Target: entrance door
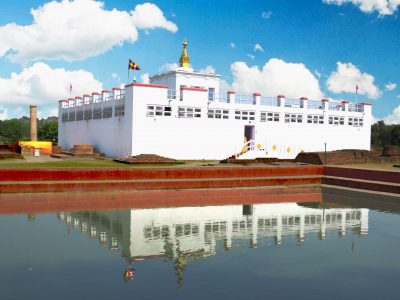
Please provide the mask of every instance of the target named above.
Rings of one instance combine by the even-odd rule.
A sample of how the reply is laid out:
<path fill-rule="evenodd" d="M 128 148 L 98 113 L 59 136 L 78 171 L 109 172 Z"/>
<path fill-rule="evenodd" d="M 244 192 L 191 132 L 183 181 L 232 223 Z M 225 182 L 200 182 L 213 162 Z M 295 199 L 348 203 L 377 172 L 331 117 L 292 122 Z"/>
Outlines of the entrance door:
<path fill-rule="evenodd" d="M 255 126 L 253 125 L 245 125 L 244 130 L 244 142 L 247 143 L 247 151 L 250 150 L 254 150 L 255 129 Z"/>

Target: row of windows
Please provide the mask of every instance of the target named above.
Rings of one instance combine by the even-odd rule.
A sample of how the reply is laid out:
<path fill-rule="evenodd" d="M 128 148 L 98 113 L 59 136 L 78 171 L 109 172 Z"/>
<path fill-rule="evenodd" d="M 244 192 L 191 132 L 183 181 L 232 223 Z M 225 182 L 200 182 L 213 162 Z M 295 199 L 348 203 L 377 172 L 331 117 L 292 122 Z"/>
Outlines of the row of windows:
<path fill-rule="evenodd" d="M 179 107 L 178 110 L 178 117 L 181 118 L 201 118 L 201 108 L 187 107 Z"/>
<path fill-rule="evenodd" d="M 89 120 L 94 119 L 100 119 L 111 118 L 113 115 L 113 107 L 104 107 L 103 109 L 101 108 L 96 108 L 92 110 L 82 110 L 72 111 L 64 113 L 62 113 L 62 122 L 73 121 Z M 124 104 L 120 105 L 115 106 L 114 111 L 114 115 L 115 117 L 119 117 L 124 116 L 124 112 L 125 108 Z"/>
<path fill-rule="evenodd" d="M 147 105 L 147 112 L 146 116 L 150 117 L 159 116 L 172 116 L 172 106 L 151 105 Z M 201 108 L 189 107 L 178 107 L 178 117 L 183 118 L 201 118 Z M 207 109 L 207 117 L 213 119 L 229 119 L 229 110 L 225 109 Z M 247 120 L 254 121 L 256 117 L 256 111 L 236 110 L 234 116 L 236 120 Z M 280 122 L 280 112 L 260 112 L 260 122 Z M 303 123 L 303 114 L 290 113 L 285 113 L 285 123 Z M 307 124 L 324 124 L 324 115 L 307 115 Z M 345 125 L 344 116 L 329 116 L 328 121 L 330 125 Z M 348 119 L 348 125 L 356 127 L 363 127 L 363 118 L 355 118 L 353 117 Z"/>
<path fill-rule="evenodd" d="M 146 116 L 150 117 L 159 116 L 171 116 L 172 108 L 171 106 L 162 106 L 148 105 L 147 107 L 147 111 Z"/>
<path fill-rule="evenodd" d="M 240 120 L 255 120 L 255 111 L 236 110 L 235 110 L 235 119 Z"/>

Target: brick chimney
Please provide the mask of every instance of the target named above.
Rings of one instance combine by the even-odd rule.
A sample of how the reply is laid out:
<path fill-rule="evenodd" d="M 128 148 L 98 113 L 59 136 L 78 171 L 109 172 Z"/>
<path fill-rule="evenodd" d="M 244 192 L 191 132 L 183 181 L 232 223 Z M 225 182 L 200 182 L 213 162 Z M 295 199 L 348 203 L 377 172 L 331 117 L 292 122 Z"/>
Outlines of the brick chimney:
<path fill-rule="evenodd" d="M 37 106 L 33 105 L 30 105 L 30 129 L 31 141 L 37 141 Z"/>

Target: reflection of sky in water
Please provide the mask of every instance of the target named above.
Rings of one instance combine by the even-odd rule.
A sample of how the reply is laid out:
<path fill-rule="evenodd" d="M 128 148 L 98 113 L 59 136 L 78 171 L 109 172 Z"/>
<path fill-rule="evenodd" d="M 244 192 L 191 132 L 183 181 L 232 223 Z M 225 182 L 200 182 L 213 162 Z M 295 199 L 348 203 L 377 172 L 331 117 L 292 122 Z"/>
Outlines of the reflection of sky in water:
<path fill-rule="evenodd" d="M 400 244 L 400 216 L 369 209 L 313 208 L 291 204 L 267 204 L 248 206 L 239 205 L 189 208 L 142 209 L 118 211 L 41 214 L 35 216 L 17 215 L 0 217 L 0 269 L 0 288 L 3 299 L 68 299 L 72 297 L 88 299 L 113 299 L 119 296 L 140 299 L 166 298 L 171 299 L 217 299 L 278 298 L 341 299 L 356 298 L 397 298 L 397 279 L 400 269 L 400 264 L 397 255 Z M 137 270 L 133 280 L 124 283 L 123 274 L 130 265 Z"/>

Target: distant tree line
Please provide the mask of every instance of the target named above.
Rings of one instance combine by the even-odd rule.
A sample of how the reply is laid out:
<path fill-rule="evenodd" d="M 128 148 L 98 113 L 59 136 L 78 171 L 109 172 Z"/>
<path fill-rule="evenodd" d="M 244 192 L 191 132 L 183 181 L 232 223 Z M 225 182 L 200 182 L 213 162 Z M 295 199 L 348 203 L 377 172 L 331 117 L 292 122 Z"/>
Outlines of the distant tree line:
<path fill-rule="evenodd" d="M 371 130 L 371 145 L 376 147 L 391 146 L 395 146 L 400 147 L 400 124 L 392 125 L 385 125 L 384 121 L 380 121 L 372 125 Z"/>
<path fill-rule="evenodd" d="M 23 117 L 19 119 L 12 119 L 0 121 L 0 144 L 10 144 L 14 143 L 18 141 L 30 141 L 30 118 L 26 117 Z M 38 127 L 38 141 L 50 141 L 56 143 L 58 142 L 58 124 L 57 117 L 50 117 L 46 119 L 41 119 L 37 121 Z"/>

